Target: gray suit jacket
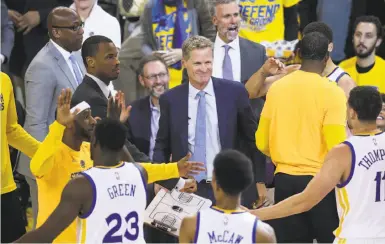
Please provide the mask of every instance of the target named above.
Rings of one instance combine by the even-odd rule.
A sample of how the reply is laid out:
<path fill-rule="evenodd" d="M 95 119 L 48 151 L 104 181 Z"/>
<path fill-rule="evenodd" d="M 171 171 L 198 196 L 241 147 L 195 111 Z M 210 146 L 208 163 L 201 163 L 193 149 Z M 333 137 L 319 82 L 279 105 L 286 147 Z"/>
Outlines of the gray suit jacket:
<path fill-rule="evenodd" d="M 14 43 L 14 27 L 12 22 L 9 18 L 7 13 L 8 9 L 3 0 L 1 0 L 1 54 L 5 56 L 6 60 L 7 61 L 4 62 L 9 61 L 10 56 Z"/>
<path fill-rule="evenodd" d="M 74 92 L 77 87 L 77 83 L 67 63 L 62 55 L 52 43 L 48 42 L 39 52 L 31 62 L 25 74 L 26 104 L 26 120 L 24 126 L 25 130 L 38 140 L 43 141 L 49 130 L 49 125 L 53 123 L 56 115 L 57 99 L 62 89 L 69 88 Z M 21 155 L 18 166 L 18 172 L 27 176 L 32 177 L 29 166 L 30 159 L 26 155 Z M 75 55 L 77 62 L 84 76 L 86 71 L 80 55 L 77 51 Z"/>

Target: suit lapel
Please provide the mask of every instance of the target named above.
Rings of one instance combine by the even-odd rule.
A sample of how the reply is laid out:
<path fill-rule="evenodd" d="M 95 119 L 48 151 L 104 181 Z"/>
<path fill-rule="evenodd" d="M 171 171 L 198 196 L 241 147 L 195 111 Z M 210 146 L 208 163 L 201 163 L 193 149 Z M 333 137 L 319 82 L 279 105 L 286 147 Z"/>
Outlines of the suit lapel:
<path fill-rule="evenodd" d="M 84 79 L 83 78 L 83 82 L 84 82 L 90 86 L 98 93 L 100 97 L 102 97 L 103 100 L 105 100 L 107 106 L 108 100 L 99 86 L 92 78 L 86 75 Z"/>
<path fill-rule="evenodd" d="M 73 89 L 75 91 L 78 85 L 73 74 L 68 66 L 68 65 L 63 56 L 51 42 L 48 42 L 48 47 L 49 49 L 53 54 L 58 63 L 59 68 L 60 68 L 65 75 L 67 79 L 71 85 Z"/>
<path fill-rule="evenodd" d="M 177 126 L 179 127 L 177 131 L 181 132 L 180 133 L 182 145 L 183 153 L 187 155 L 188 149 L 188 126 L 189 122 L 188 111 L 189 103 L 188 105 L 189 93 L 189 82 L 187 82 L 179 86 L 181 86 L 181 91 L 178 95 L 177 99 L 174 101 L 177 101 L 179 105 L 178 104 L 176 114 L 179 115 L 174 117 L 174 118 L 179 120 L 172 126 Z"/>
<path fill-rule="evenodd" d="M 247 53 L 247 49 L 245 46 L 245 40 L 241 38 L 239 38 L 240 51 L 241 59 L 240 63 L 241 67 L 241 83 L 244 84 L 246 83 L 248 79 L 248 75 L 249 65 L 252 65 L 252 60 L 250 60 L 249 55 L 248 51 Z"/>
<path fill-rule="evenodd" d="M 217 115 L 218 119 L 219 134 L 220 138 L 221 146 L 223 149 L 225 144 L 224 140 L 226 137 L 226 128 L 227 108 L 226 104 L 228 100 L 226 92 L 222 90 L 223 88 L 221 87 L 220 80 L 217 79 L 213 77 L 212 78 L 216 102 Z"/>
<path fill-rule="evenodd" d="M 143 125 L 145 129 L 143 130 L 144 136 L 144 137 L 148 143 L 150 143 L 151 135 L 151 119 L 152 113 L 150 105 L 150 98 L 148 95 L 143 102 L 144 103 L 141 103 L 140 111 L 142 111 L 143 115 L 143 121 L 138 121 L 138 123 L 144 123 Z M 148 146 L 149 148 L 149 145 Z"/>

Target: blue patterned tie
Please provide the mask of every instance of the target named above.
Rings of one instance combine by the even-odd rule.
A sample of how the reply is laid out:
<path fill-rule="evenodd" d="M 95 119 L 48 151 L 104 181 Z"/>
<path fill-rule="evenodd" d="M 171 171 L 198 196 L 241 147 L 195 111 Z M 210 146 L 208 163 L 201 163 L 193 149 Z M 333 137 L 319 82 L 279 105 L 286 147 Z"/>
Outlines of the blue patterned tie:
<path fill-rule="evenodd" d="M 222 70 L 223 72 L 223 79 L 232 80 L 233 80 L 233 76 L 232 65 L 231 59 L 229 55 L 229 49 L 232 48 L 228 45 L 224 45 L 223 47 L 225 48 L 225 52 L 223 64 Z"/>
<path fill-rule="evenodd" d="M 191 159 L 193 161 L 202 162 L 206 165 L 206 104 L 205 93 L 204 91 L 200 91 L 197 95 L 199 98 L 197 113 L 196 121 L 194 149 L 194 152 Z M 206 172 L 202 172 L 194 177 L 199 182 L 202 180 L 207 178 Z"/>
<path fill-rule="evenodd" d="M 72 66 L 75 76 L 75 79 L 78 85 L 82 82 L 83 77 L 81 73 L 80 72 L 78 67 L 79 67 L 75 58 L 72 54 L 69 59 L 70 59 Z"/>

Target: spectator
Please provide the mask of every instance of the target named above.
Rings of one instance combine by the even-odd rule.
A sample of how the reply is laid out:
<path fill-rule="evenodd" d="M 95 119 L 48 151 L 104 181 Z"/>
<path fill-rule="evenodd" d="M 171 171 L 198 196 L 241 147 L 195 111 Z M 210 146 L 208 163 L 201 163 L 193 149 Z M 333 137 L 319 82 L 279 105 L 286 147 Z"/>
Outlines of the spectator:
<path fill-rule="evenodd" d="M 112 40 L 116 47 L 121 48 L 121 30 L 120 25 L 117 19 L 105 11 L 97 4 L 99 2 L 96 0 L 74 0 L 74 3 L 69 7 L 76 11 L 84 23 L 84 27 L 83 42 L 91 36 L 96 35 L 102 35 L 107 37 Z"/>
<path fill-rule="evenodd" d="M 343 141 L 346 137 L 345 127 L 346 123 L 346 96 L 342 90 L 326 78 L 321 76 L 329 57 L 328 46 L 328 39 L 320 33 L 314 32 L 305 35 L 300 46 L 302 61 L 301 69 L 282 78 L 272 85 L 268 92 L 265 105 L 262 112 L 256 137 L 257 148 L 270 157 L 276 166 L 275 177 L 275 202 L 277 203 L 303 190 L 313 177 L 320 170 L 326 154 L 333 146 Z M 309 212 L 303 214 L 281 219 L 271 223 L 276 232 L 278 242 L 283 243 L 287 242 L 312 243 L 314 238 L 319 242 L 326 242 L 331 243 L 334 239 L 333 232 L 338 226 L 335 194 L 332 192 Z"/>
<path fill-rule="evenodd" d="M 385 60 L 376 55 L 376 50 L 380 45 L 383 39 L 383 29 L 380 21 L 377 17 L 371 16 L 364 16 L 357 18 L 357 19 L 354 25 L 354 30 L 353 43 L 356 56 L 340 63 L 340 67 L 346 71 L 352 78 L 358 86 L 362 86 L 367 85 L 376 87 L 381 93 L 385 93 Z"/>
<path fill-rule="evenodd" d="M 189 36 L 196 35 L 204 36 L 212 40 L 215 38 L 215 29 L 212 23 L 209 6 L 205 0 L 150 0 L 146 6 L 141 18 L 142 24 L 142 31 L 144 32 L 143 47 L 146 55 L 155 50 L 154 54 L 163 58 L 169 67 L 170 77 L 170 88 L 180 84 L 182 80 L 182 67 L 181 63 L 182 57 L 182 44 Z"/>
<path fill-rule="evenodd" d="M 240 14 L 242 19 L 242 23 L 240 32 L 240 36 L 244 38 L 258 43 L 262 41 L 267 41 L 271 42 L 283 40 L 291 41 L 297 39 L 298 35 L 298 23 L 297 14 L 298 16 L 297 5 L 300 0 L 279 0 L 275 1 L 265 0 L 260 1 L 244 0 L 239 0 Z"/>
<path fill-rule="evenodd" d="M 12 21 L 8 18 L 8 11 L 7 7 L 4 2 L 4 0 L 1 0 L 1 52 L 0 57 L 1 65 L 8 63 L 10 56 L 14 43 L 14 30 Z"/>
<path fill-rule="evenodd" d="M 10 78 L 5 73 L 1 73 L 0 100 L 1 126 L 1 214 L 1 243 L 9 243 L 21 237 L 25 232 L 25 227 L 19 197 L 16 190 L 17 188 L 13 176 L 12 168 L 10 160 L 9 145 L 21 151 L 30 157 L 34 155 L 38 148 L 40 143 L 27 133 L 17 122 L 17 116 L 12 84 Z"/>
<path fill-rule="evenodd" d="M 40 141 L 43 141 L 48 132 L 48 126 L 55 121 L 56 101 L 62 89 L 69 87 L 74 91 L 82 80 L 85 69 L 81 61 L 80 56 L 76 53 L 81 47 L 83 35 L 82 23 L 76 12 L 71 9 L 64 7 L 58 7 L 51 12 L 48 17 L 48 27 L 50 40 L 35 57 L 27 69 L 25 77 L 26 91 L 26 119 L 24 127 L 33 137 Z M 36 182 L 30 171 L 30 160 L 23 153 L 20 157 L 17 171 L 24 176 L 30 187 L 34 220 L 36 220 L 37 212 L 37 189 Z"/>

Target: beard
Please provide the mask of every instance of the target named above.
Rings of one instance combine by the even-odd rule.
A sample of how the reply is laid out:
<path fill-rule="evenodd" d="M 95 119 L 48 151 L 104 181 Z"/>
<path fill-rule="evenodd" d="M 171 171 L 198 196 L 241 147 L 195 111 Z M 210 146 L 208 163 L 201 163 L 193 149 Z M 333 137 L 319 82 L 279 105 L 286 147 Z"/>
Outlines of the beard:
<path fill-rule="evenodd" d="M 360 58 L 366 58 L 370 56 L 375 50 L 376 46 L 376 41 L 370 48 L 366 48 L 366 51 L 359 52 L 357 49 L 359 47 L 356 47 L 354 48 L 356 56 Z"/>
<path fill-rule="evenodd" d="M 155 85 L 157 86 L 152 86 L 149 90 L 151 96 L 158 98 L 165 92 L 167 88 L 166 85 Z M 160 92 L 162 93 L 156 91 L 156 88 L 159 87 L 161 87 L 159 86 L 163 87 L 163 92 Z"/>

